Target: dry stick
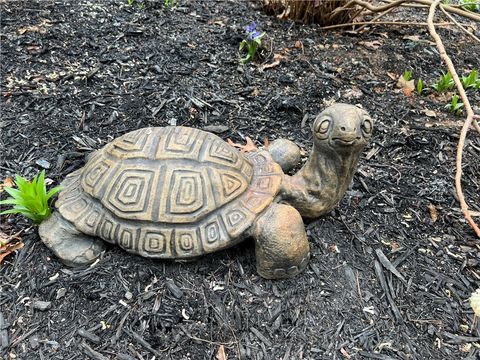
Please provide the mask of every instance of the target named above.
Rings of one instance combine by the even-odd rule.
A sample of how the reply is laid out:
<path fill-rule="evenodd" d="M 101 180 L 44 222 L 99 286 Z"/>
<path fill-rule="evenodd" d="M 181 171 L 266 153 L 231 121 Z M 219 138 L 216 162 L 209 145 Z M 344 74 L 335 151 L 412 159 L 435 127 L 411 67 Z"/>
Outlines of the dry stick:
<path fill-rule="evenodd" d="M 386 21 L 368 21 L 364 22 L 357 22 L 342 24 L 332 25 L 319 28 L 325 30 L 345 27 L 349 27 L 357 25 L 388 25 L 411 26 L 427 26 L 427 22 L 406 22 Z M 451 26 L 455 24 L 448 22 L 444 22 L 440 23 L 435 23 L 435 26 Z"/>
<path fill-rule="evenodd" d="M 459 8 L 450 6 L 451 5 L 440 4 L 440 7 L 445 9 L 447 11 L 475 21 L 480 21 L 480 15 L 475 14 L 475 13 L 463 10 Z M 415 0 L 411 1 L 414 2 L 427 5 L 432 5 L 432 1 L 430 0 Z"/>
<path fill-rule="evenodd" d="M 367 2 L 360 0 L 352 0 L 344 6 L 335 10 L 335 12 L 337 11 L 341 11 L 355 5 L 359 5 L 362 7 L 374 12 L 382 12 L 388 10 L 388 9 L 400 6 L 404 3 L 410 1 L 408 0 L 396 0 L 385 5 L 381 6 L 374 6 Z"/>
<path fill-rule="evenodd" d="M 441 11 L 454 23 L 464 32 L 470 36 L 478 42 L 480 42 L 480 38 L 479 38 L 472 33 L 467 30 L 463 25 L 456 21 L 454 17 L 447 12 L 443 7 L 440 7 Z"/>
<path fill-rule="evenodd" d="M 429 8 L 432 4 L 432 0 L 398 0 L 392 1 L 382 6 L 374 6 L 368 2 L 361 0 L 352 0 L 342 8 L 338 8 L 338 12 L 339 11 L 345 8 L 351 7 L 355 5 L 358 5 L 371 11 L 376 12 L 381 12 L 393 7 L 405 6 L 409 6 L 411 4 L 417 4 L 425 5 Z M 472 12 L 466 11 L 459 8 L 448 5 L 442 4 L 439 6 L 444 9 L 448 12 L 453 13 L 472 20 L 476 21 L 480 21 L 480 16 Z M 406 3 L 411 3 L 409 4 L 404 4 Z"/>
<path fill-rule="evenodd" d="M 429 31 L 433 39 L 434 39 L 440 55 L 446 64 L 452 76 L 467 113 L 467 117 L 461 131 L 457 147 L 456 165 L 455 184 L 458 198 L 465 218 L 480 239 L 480 229 L 472 218 L 465 200 L 462 190 L 461 180 L 462 172 L 462 160 L 464 144 L 468 130 L 474 119 L 474 114 L 464 89 L 452 61 L 446 52 L 445 48 L 438 34 L 435 29 L 433 22 L 435 11 L 441 0 L 435 0 L 430 7 L 427 21 Z"/>
<path fill-rule="evenodd" d="M 378 20 L 386 15 L 391 12 L 395 8 L 390 8 L 379 14 L 372 19 L 371 22 L 377 22 Z M 359 32 L 367 26 L 369 26 L 364 24 L 365 25 L 360 26 L 359 28 L 355 30 L 357 33 Z"/>

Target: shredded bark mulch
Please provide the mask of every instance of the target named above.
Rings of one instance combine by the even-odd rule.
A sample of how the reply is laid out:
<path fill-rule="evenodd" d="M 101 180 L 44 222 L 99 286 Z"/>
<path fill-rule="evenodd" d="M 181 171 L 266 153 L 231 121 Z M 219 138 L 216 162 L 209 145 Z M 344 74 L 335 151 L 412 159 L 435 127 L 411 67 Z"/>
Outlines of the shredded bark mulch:
<path fill-rule="evenodd" d="M 290 281 L 267 281 L 256 274 L 253 242 L 249 240 L 236 247 L 187 263 L 147 260 L 111 246 L 95 265 L 81 269 L 64 267 L 40 241 L 35 228 L 20 216 L 2 216 L 1 232 L 20 236 L 25 246 L 7 257 L 0 268 L 0 357 L 7 359 L 224 359 L 289 359 L 477 359 L 480 355 L 480 328 L 467 299 L 480 285 L 480 245 L 463 218 L 454 191 L 454 161 L 459 130 L 464 119 L 444 110 L 452 95 L 438 96 L 429 88 L 421 95 L 406 96 L 395 86 L 397 77 L 407 69 L 430 86 L 445 69 L 425 29 L 408 27 L 376 27 L 360 35 L 345 31 L 329 32 L 264 15 L 256 3 L 227 1 L 192 1 L 170 10 L 160 2 L 129 6 L 124 0 L 82 1 L 75 3 L 59 1 L 24 1 L 2 2 L 1 65 L 1 179 L 18 174 L 30 178 L 43 168 L 55 184 L 85 163 L 85 156 L 123 133 L 146 126 L 184 125 L 204 129 L 239 143 L 248 135 L 260 146 L 264 139 L 289 138 L 303 148 L 305 161 L 311 146 L 310 124 L 315 115 L 333 101 L 360 104 L 376 119 L 374 138 L 364 153 L 350 190 L 334 212 L 306 225 L 313 255 L 307 270 Z M 480 46 L 455 28 L 441 28 L 440 33 L 460 73 L 480 68 Z M 480 136 L 471 131 L 464 161 L 463 183 L 465 195 L 473 211 L 480 212 Z M 244 35 L 244 27 L 254 19 L 266 34 L 257 63 L 239 66 L 238 46 Z M 479 113 L 480 92 L 470 89 L 469 97 Z M 280 58 L 280 64 L 262 70 L 262 65 L 270 64 Z"/>

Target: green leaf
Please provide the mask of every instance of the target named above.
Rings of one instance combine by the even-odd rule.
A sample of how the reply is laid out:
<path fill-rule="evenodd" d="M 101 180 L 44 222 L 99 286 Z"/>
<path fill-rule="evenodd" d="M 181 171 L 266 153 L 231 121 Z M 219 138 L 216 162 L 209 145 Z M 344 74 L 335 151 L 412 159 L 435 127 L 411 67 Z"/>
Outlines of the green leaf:
<path fill-rule="evenodd" d="M 46 200 L 50 200 L 49 199 L 60 191 L 61 191 L 62 188 L 60 186 L 56 186 L 58 187 L 55 187 L 49 190 L 49 191 L 46 195 Z"/>
<path fill-rule="evenodd" d="M 38 223 L 50 216 L 51 212 L 48 201 L 53 196 L 60 191 L 60 187 L 54 187 L 47 192 L 45 181 L 45 171 L 42 171 L 34 177 L 31 182 L 18 175 L 16 175 L 15 183 L 19 189 L 5 188 L 5 190 L 10 196 L 10 197 L 0 202 L 3 205 L 13 205 L 13 208 L 2 212 L 2 214 L 21 214 L 37 223 Z"/>
<path fill-rule="evenodd" d="M 9 198 L 1 201 L 0 200 L 0 205 L 24 205 L 23 202 L 23 201 L 24 200 L 20 199 Z"/>
<path fill-rule="evenodd" d="M 16 198 L 20 198 L 22 197 L 21 193 L 22 194 L 20 190 L 12 188 L 6 187 L 4 189 L 11 197 Z"/>

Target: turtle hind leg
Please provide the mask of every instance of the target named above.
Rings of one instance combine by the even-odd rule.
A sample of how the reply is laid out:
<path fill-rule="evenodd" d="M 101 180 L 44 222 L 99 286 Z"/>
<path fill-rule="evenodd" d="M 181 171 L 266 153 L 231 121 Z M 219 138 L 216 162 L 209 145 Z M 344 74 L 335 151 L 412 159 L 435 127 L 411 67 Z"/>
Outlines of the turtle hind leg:
<path fill-rule="evenodd" d="M 100 255 L 105 248 L 104 242 L 97 238 L 81 233 L 69 222 L 61 216 L 58 212 L 54 212 L 49 218 L 40 224 L 38 231 L 42 241 L 62 262 L 69 266 L 79 266 L 89 264 L 95 261 Z"/>
<path fill-rule="evenodd" d="M 291 206 L 283 204 L 272 204 L 268 210 L 260 216 L 254 226 L 252 234 L 255 239 L 257 271 L 262 277 L 269 279 L 291 278 L 304 270 L 308 263 L 310 255 L 308 242 L 302 218 L 298 211 Z"/>

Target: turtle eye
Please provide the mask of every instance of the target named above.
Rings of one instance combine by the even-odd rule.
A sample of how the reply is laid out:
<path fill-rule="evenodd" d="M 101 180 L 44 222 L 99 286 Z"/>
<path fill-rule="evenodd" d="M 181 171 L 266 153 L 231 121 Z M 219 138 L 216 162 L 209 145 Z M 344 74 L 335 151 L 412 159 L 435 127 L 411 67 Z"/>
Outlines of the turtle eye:
<path fill-rule="evenodd" d="M 315 132 L 319 134 L 324 134 L 328 131 L 330 124 L 330 120 L 326 119 L 324 119 L 317 124 L 315 128 Z"/>
<path fill-rule="evenodd" d="M 363 123 L 362 125 L 362 129 L 366 134 L 370 134 L 372 130 L 372 123 L 371 119 L 367 118 L 366 118 Z"/>

